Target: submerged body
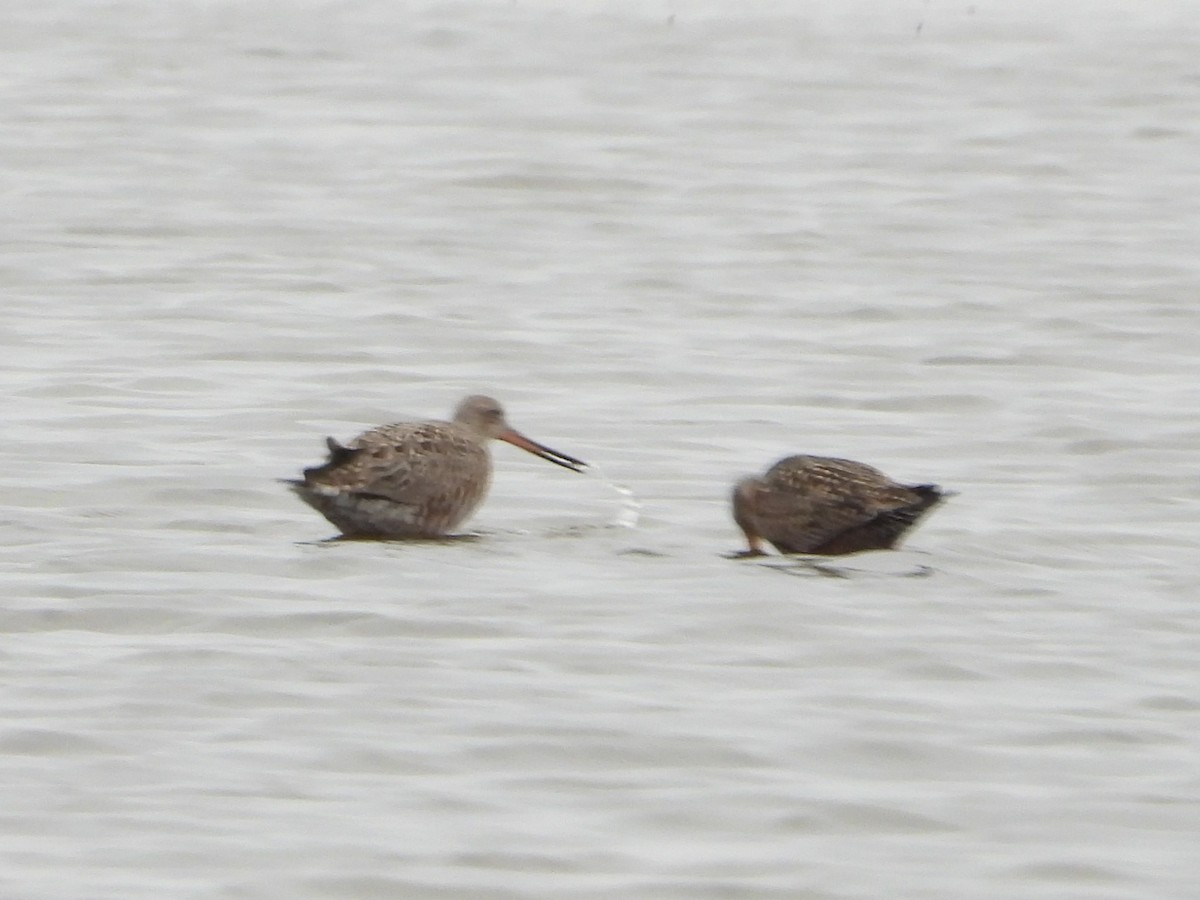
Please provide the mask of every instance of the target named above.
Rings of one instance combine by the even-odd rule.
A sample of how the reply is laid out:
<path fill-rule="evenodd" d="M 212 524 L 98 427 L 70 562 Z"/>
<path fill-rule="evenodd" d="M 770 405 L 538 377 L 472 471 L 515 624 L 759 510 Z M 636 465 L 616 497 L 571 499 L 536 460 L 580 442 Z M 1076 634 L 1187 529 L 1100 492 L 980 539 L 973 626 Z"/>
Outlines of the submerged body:
<path fill-rule="evenodd" d="M 743 555 L 761 555 L 763 539 L 773 545 L 779 552 L 836 555 L 875 549 L 891 549 L 903 535 L 946 496 L 936 485 L 907 486 L 894 482 L 875 468 L 850 460 L 797 454 L 779 461 L 762 476 L 742 479 L 733 490 L 733 518 L 746 537 L 749 549 Z"/>
<path fill-rule="evenodd" d="M 492 439 L 503 440 L 573 471 L 583 471 L 587 464 L 528 439 L 509 426 L 500 405 L 492 398 L 476 395 L 462 400 L 451 421 L 404 422 L 372 428 L 344 446 L 328 437 L 329 458 L 325 464 L 304 470 L 302 479 L 287 482 L 295 493 L 348 537 L 375 538 L 435 538 L 452 532 L 474 512 L 486 495 L 491 479 L 491 459 L 486 443 Z"/>

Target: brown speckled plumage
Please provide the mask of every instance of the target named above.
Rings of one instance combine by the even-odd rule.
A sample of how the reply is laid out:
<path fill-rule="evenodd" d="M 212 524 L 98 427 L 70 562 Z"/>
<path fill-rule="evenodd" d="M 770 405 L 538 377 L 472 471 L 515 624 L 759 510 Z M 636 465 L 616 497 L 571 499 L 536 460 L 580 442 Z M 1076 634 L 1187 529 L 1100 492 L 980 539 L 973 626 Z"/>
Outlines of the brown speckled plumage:
<path fill-rule="evenodd" d="M 892 548 L 913 525 L 943 499 L 944 493 L 935 485 L 901 486 L 874 468 L 856 461 L 796 454 L 779 461 L 762 476 L 744 479 L 733 490 L 733 517 L 747 538 L 749 549 L 745 555 L 760 555 L 762 539 L 772 544 L 779 552 L 837 555 L 863 550 Z"/>
<path fill-rule="evenodd" d="M 452 421 L 405 422 L 377 427 L 360 435 L 344 446 L 328 437 L 329 459 L 325 464 L 304 470 L 303 479 L 287 482 L 299 497 L 320 512 L 346 536 L 377 538 L 427 538 L 445 535 L 463 523 L 485 498 L 491 479 L 491 459 L 486 445 L 489 439 L 503 440 L 566 468 L 581 472 L 587 464 L 527 439 L 507 424 L 501 406 L 491 398 L 475 395 L 460 402 Z"/>

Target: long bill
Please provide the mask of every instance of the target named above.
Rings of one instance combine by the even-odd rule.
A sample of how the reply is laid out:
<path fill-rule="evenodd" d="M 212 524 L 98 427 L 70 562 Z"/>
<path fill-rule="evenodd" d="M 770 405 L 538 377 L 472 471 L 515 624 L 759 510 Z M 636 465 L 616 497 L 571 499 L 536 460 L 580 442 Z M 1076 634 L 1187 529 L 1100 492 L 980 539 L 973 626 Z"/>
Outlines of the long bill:
<path fill-rule="evenodd" d="M 497 435 L 497 439 L 511 444 L 548 461 L 573 471 L 582 473 L 588 468 L 588 464 L 580 460 L 535 442 L 514 430 L 510 430 Z"/>

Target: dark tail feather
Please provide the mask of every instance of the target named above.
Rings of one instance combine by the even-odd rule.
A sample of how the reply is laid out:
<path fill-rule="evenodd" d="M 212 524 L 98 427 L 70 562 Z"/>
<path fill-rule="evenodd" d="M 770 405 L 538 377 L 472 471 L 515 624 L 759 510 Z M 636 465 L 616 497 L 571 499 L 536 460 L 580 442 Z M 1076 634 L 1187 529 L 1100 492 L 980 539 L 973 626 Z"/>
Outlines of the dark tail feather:
<path fill-rule="evenodd" d="M 326 437 L 326 443 L 329 453 L 327 462 L 319 466 L 311 467 L 303 470 L 304 479 L 305 483 L 319 478 L 324 474 L 345 464 L 361 453 L 361 449 L 346 447 L 340 444 L 332 437 Z"/>
<path fill-rule="evenodd" d="M 906 530 L 914 525 L 944 499 L 948 496 L 939 486 L 931 484 L 911 486 L 909 489 L 919 497 L 917 502 L 881 515 L 876 521 L 894 530 L 893 543 Z"/>
<path fill-rule="evenodd" d="M 938 485 L 931 484 L 913 486 L 909 488 L 921 498 L 918 503 L 906 508 L 905 512 L 910 511 L 919 517 L 950 496 L 954 496 L 952 492 L 943 491 Z"/>
<path fill-rule="evenodd" d="M 908 487 L 918 497 L 917 501 L 906 506 L 882 513 L 868 523 L 841 533 L 812 552 L 819 554 L 836 555 L 864 550 L 891 549 L 896 545 L 907 531 L 943 500 L 954 494 L 943 490 L 936 485 L 928 484 Z"/>

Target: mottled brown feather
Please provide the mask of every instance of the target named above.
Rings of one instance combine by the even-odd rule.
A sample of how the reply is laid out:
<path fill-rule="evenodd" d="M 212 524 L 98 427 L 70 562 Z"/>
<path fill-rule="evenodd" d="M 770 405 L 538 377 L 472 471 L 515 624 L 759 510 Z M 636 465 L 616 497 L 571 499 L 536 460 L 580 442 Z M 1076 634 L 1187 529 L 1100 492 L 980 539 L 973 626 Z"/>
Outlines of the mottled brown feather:
<path fill-rule="evenodd" d="M 483 442 L 466 427 L 452 422 L 395 423 L 369 430 L 348 443 L 347 449 L 358 452 L 305 474 L 305 487 L 324 493 L 332 491 L 365 501 L 354 505 L 361 514 L 348 518 L 348 510 L 332 510 L 340 514 L 334 522 L 344 533 L 354 535 L 437 536 L 456 528 L 472 514 L 487 493 L 491 477 L 491 457 Z"/>
<path fill-rule="evenodd" d="M 779 461 L 760 478 L 745 479 L 736 485 L 733 498 L 734 518 L 747 537 L 751 552 L 759 551 L 759 541 L 765 539 L 783 553 L 807 553 L 835 555 L 870 549 L 886 549 L 894 546 L 903 534 L 944 497 L 934 485 L 909 486 L 898 484 L 873 467 L 850 460 L 797 454 Z"/>
<path fill-rule="evenodd" d="M 484 499 L 491 481 L 491 461 L 486 442 L 493 438 L 504 439 L 559 465 L 582 472 L 585 463 L 532 442 L 509 427 L 499 404 L 488 397 L 474 396 L 464 399 L 455 412 L 454 421 L 402 422 L 370 429 L 343 446 L 332 438 L 327 439 L 329 457 L 324 464 L 303 470 L 303 479 L 288 482 L 294 492 L 348 536 L 383 538 L 436 537 L 448 533 L 464 522 Z"/>

